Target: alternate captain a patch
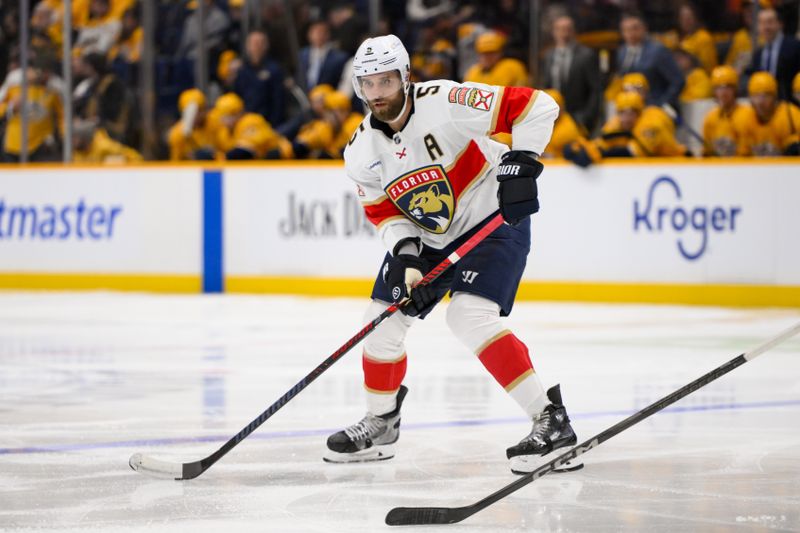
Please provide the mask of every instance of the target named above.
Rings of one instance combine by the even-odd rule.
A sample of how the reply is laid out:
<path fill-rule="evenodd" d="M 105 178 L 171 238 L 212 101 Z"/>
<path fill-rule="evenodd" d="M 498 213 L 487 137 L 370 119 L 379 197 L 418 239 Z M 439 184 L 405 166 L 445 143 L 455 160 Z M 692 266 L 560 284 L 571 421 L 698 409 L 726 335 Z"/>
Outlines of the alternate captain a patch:
<path fill-rule="evenodd" d="M 455 201 L 452 187 L 446 173 L 441 165 L 431 165 L 414 170 L 401 176 L 389 184 L 385 189 L 389 198 L 408 218 L 427 231 L 438 234 L 446 233 L 452 221 L 455 208 Z"/>

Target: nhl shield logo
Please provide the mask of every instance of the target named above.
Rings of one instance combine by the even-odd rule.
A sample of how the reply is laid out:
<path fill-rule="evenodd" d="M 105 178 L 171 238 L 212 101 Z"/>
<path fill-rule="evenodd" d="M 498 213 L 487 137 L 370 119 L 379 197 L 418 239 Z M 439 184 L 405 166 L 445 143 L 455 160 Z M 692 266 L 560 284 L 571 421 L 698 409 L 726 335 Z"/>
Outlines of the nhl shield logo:
<path fill-rule="evenodd" d="M 452 220 L 455 209 L 455 201 L 452 188 L 442 165 L 430 165 L 410 172 L 401 176 L 388 185 L 385 189 L 389 198 L 408 218 L 427 231 L 438 234 L 446 232 Z"/>

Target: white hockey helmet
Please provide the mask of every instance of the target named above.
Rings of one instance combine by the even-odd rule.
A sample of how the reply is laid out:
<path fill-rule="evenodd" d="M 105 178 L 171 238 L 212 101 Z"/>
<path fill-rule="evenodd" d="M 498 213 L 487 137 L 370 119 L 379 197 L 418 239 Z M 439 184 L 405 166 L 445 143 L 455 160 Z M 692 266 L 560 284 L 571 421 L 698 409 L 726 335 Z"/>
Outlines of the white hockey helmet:
<path fill-rule="evenodd" d="M 410 59 L 408 53 L 400 39 L 394 35 L 391 34 L 367 39 L 360 45 L 353 58 L 353 76 L 352 80 L 355 93 L 360 99 L 364 100 L 359 81 L 359 77 L 367 75 L 375 74 L 397 70 L 400 74 L 403 85 L 404 94 L 408 94 L 410 86 Z"/>

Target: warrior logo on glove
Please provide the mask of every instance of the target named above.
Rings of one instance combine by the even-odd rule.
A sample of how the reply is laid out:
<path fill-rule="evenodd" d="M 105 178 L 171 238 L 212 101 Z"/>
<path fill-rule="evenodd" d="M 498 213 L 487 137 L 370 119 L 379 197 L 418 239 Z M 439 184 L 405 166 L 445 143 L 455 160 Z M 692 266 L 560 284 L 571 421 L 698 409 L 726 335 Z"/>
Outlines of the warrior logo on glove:
<path fill-rule="evenodd" d="M 512 225 L 516 225 L 528 216 L 539 211 L 538 192 L 536 180 L 543 170 L 543 166 L 536 158 L 536 153 L 512 150 L 503 155 L 502 162 L 497 168 L 497 179 L 499 183 L 498 194 L 498 202 L 500 211 L 505 221 Z"/>

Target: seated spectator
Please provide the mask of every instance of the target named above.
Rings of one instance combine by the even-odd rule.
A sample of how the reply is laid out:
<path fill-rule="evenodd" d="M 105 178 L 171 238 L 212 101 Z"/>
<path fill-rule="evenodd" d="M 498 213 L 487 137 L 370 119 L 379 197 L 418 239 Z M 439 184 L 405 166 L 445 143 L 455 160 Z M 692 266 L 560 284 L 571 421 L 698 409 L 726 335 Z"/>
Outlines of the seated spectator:
<path fill-rule="evenodd" d="M 738 76 L 735 68 L 729 65 L 722 65 L 715 68 L 712 72 L 711 81 L 717 106 L 706 114 L 703 125 L 704 155 L 709 156 L 736 156 L 746 155 L 744 144 L 746 106 L 739 104 L 736 97 L 738 82 Z"/>
<path fill-rule="evenodd" d="M 330 146 L 326 149 L 327 155 L 335 159 L 341 159 L 345 148 L 350 141 L 353 135 L 364 119 L 364 115 L 358 112 L 352 111 L 351 100 L 344 94 L 337 91 L 333 91 L 325 96 L 324 105 L 327 112 L 327 119 L 331 122 L 334 132 L 334 137 Z"/>
<path fill-rule="evenodd" d="M 63 133 L 63 108 L 61 95 L 48 80 L 50 73 L 45 62 L 46 58 L 38 58 L 28 70 L 27 101 L 27 152 L 29 161 L 54 161 L 60 159 L 59 145 L 56 138 L 59 133 Z M 22 70 L 16 70 L 9 74 L 11 83 L 5 84 L 3 95 L 0 99 L 0 117 L 6 117 L 6 125 L 3 145 L 4 159 L 10 162 L 19 162 L 22 149 Z M 19 76 L 11 76 L 17 71 Z"/>
<path fill-rule="evenodd" d="M 117 140 L 125 140 L 132 122 L 131 110 L 126 88 L 113 72 L 109 71 L 105 57 L 100 54 L 92 53 L 73 59 L 73 68 L 77 84 L 73 92 L 74 108 L 76 117 L 97 122 L 100 128 Z"/>
<path fill-rule="evenodd" d="M 622 92 L 636 92 L 641 96 L 644 102 L 647 102 L 650 87 L 646 77 L 640 73 L 631 73 L 625 75 L 621 81 Z M 670 116 L 661 106 L 651 105 L 646 105 L 642 113 L 648 122 L 660 122 L 673 136 L 675 132 L 675 123 Z M 616 119 L 612 118 L 607 124 L 612 130 L 616 127 L 613 122 Z"/>
<path fill-rule="evenodd" d="M 558 117 L 555 122 L 552 137 L 543 154 L 544 158 L 562 158 L 564 147 L 576 141 L 581 137 L 586 135 L 586 130 L 580 127 L 566 109 L 563 95 L 557 89 L 548 89 L 544 91 L 551 96 L 555 100 L 559 107 L 560 111 Z"/>
<path fill-rule="evenodd" d="M 234 50 L 226 50 L 221 53 L 217 65 L 217 77 L 223 93 L 228 92 L 233 92 L 235 80 L 242 65 L 242 61 Z"/>
<path fill-rule="evenodd" d="M 571 17 L 564 15 L 556 17 L 552 26 L 552 34 L 555 46 L 546 54 L 540 79 L 542 87 L 551 87 L 559 91 L 565 99 L 566 107 L 562 107 L 562 111 L 569 111 L 576 121 L 588 130 L 592 130 L 597 120 L 600 109 L 601 79 L 597 55 L 589 48 L 577 43 L 574 21 Z"/>
<path fill-rule="evenodd" d="M 752 105 L 744 116 L 745 129 L 744 146 L 744 152 L 749 155 L 760 156 L 800 155 L 800 108 L 789 102 L 778 101 L 778 84 L 774 77 L 766 72 L 757 72 L 751 76 L 748 85 L 748 93 Z"/>
<path fill-rule="evenodd" d="M 291 149 L 291 145 L 288 140 L 274 132 L 269 123 L 259 114 L 245 112 L 244 103 L 235 93 L 228 93 L 221 96 L 215 103 L 213 120 L 219 123 L 216 142 L 217 149 L 224 153 L 227 160 L 263 159 L 268 153 L 276 149 L 283 155 L 289 156 Z"/>
<path fill-rule="evenodd" d="M 748 74 L 761 71 L 767 72 L 777 80 L 778 90 L 778 97 L 783 100 L 790 98 L 792 79 L 800 69 L 800 43 L 792 37 L 783 33 L 783 26 L 775 9 L 769 8 L 759 11 L 757 19 L 759 38 L 763 44 L 758 47 L 753 55 L 751 63 L 747 70 Z"/>
<path fill-rule="evenodd" d="M 743 23 L 741 27 L 734 33 L 724 63 L 731 66 L 735 69 L 740 76 L 751 62 L 753 48 L 751 36 L 751 29 L 753 25 L 754 0 L 743 0 L 741 7 L 741 11 Z M 769 0 L 759 0 L 760 8 L 763 9 L 769 7 Z"/>
<path fill-rule="evenodd" d="M 452 79 L 454 75 L 454 64 L 456 52 L 454 45 L 448 40 L 443 38 L 438 38 L 427 46 L 415 49 L 411 57 L 411 68 L 414 81 L 427 81 L 437 79 Z"/>
<path fill-rule="evenodd" d="M 520 60 L 504 57 L 503 51 L 506 38 L 497 32 L 486 32 L 478 36 L 475 42 L 475 50 L 478 55 L 478 62 L 469 68 L 464 76 L 464 81 L 468 81 L 501 86 L 525 86 L 529 85 L 527 68 Z"/>
<path fill-rule="evenodd" d="M 304 92 L 320 84 L 327 84 L 335 87 L 339 85 L 342 77 L 343 68 L 348 60 L 347 54 L 333 47 L 330 37 L 330 30 L 327 22 L 318 21 L 311 24 L 307 33 L 309 45 L 301 49 L 299 58 L 300 62 L 299 67 L 305 78 Z"/>
<path fill-rule="evenodd" d="M 74 50 L 83 55 L 90 54 L 99 54 L 105 56 L 117 40 L 121 30 L 121 22 L 119 16 L 112 12 L 110 0 L 91 0 L 89 4 L 89 17 L 81 27 L 74 45 Z"/>
<path fill-rule="evenodd" d="M 661 44 L 649 38 L 646 24 L 641 14 L 629 12 L 622 16 L 620 27 L 624 43 L 617 51 L 618 76 L 622 78 L 626 74 L 636 72 L 642 73 L 648 81 L 650 89 L 647 99 L 647 103 L 657 106 L 667 103 L 677 106 L 679 96 L 685 83 L 683 75 L 668 49 Z M 609 98 L 614 98 L 613 94 L 607 94 Z"/>
<path fill-rule="evenodd" d="M 56 53 L 61 51 L 63 40 L 62 26 L 59 11 L 51 3 L 44 1 L 40 1 L 35 7 L 31 16 L 30 25 L 30 38 L 31 46 L 38 49 L 47 48 Z"/>
<path fill-rule="evenodd" d="M 268 56 L 269 42 L 267 35 L 263 31 L 255 30 L 248 34 L 245 45 L 245 59 L 237 74 L 234 84 L 234 92 L 241 97 L 248 112 L 260 114 L 271 124 L 280 125 L 284 119 L 286 92 L 284 85 L 284 73 L 279 64 Z"/>
<path fill-rule="evenodd" d="M 698 59 L 692 54 L 684 48 L 680 47 L 673 52 L 676 62 L 683 73 L 686 81 L 685 85 L 679 97 L 681 102 L 689 102 L 711 98 L 712 94 L 712 88 L 710 79 L 705 69 L 701 67 Z"/>
<path fill-rule="evenodd" d="M 142 157 L 137 151 L 110 138 L 106 132 L 92 121 L 77 119 L 73 126 L 73 136 L 74 140 L 73 153 L 73 161 L 81 163 L 134 163 L 142 161 Z"/>
<path fill-rule="evenodd" d="M 604 126 L 600 137 L 589 141 L 583 138 L 564 147 L 564 156 L 579 166 L 586 167 L 610 157 L 664 157 L 689 155 L 687 148 L 678 142 L 673 133 L 665 125 L 662 119 L 644 115 L 644 100 L 638 92 L 620 92 L 615 99 L 616 116 Z"/>
<path fill-rule="evenodd" d="M 695 5 L 688 2 L 681 5 L 678 12 L 678 20 L 679 32 L 681 37 L 679 47 L 696 57 L 702 67 L 708 75 L 717 64 L 717 55 L 716 46 L 711 35 L 702 25 L 699 14 Z"/>
<path fill-rule="evenodd" d="M 139 63 L 141 57 L 143 42 L 143 29 L 139 23 L 138 11 L 134 8 L 131 8 L 124 13 L 121 20 L 121 30 L 117 41 L 109 51 L 108 58 L 109 62 L 119 61 L 128 64 L 135 64 Z"/>
<path fill-rule="evenodd" d="M 171 161 L 190 160 L 215 160 L 215 139 L 219 126 L 209 114 L 205 97 L 199 89 L 194 88 L 184 91 L 179 98 L 179 110 L 182 118 L 170 128 L 167 138 Z"/>

